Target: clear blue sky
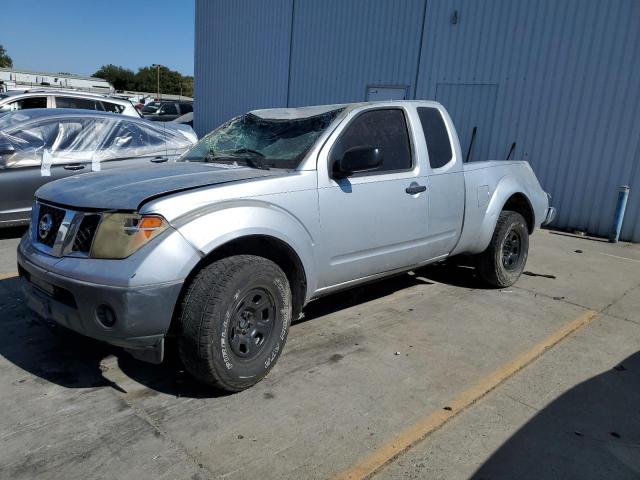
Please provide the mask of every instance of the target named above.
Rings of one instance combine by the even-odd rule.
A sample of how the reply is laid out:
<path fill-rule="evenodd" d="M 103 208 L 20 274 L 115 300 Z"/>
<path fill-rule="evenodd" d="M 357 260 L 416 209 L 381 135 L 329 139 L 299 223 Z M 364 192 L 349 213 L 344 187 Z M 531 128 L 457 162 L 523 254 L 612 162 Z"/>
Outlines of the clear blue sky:
<path fill-rule="evenodd" d="M 129 68 L 135 71 L 140 67 L 158 63 L 187 75 L 193 75 L 194 41 L 194 0 L 0 0 L 0 42 L 12 58 L 15 68 L 51 72 L 67 72 L 85 75 L 93 74 L 101 65 L 111 63 Z"/>

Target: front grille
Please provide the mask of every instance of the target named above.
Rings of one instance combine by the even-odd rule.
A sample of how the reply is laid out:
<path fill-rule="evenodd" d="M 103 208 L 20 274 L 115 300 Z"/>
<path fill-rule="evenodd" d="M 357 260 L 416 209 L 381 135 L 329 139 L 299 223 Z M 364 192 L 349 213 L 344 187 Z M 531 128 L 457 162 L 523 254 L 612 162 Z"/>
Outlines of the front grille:
<path fill-rule="evenodd" d="M 65 211 L 45 204 L 40 204 L 38 215 L 38 222 L 35 227 L 37 240 L 41 243 L 49 247 L 53 247 L 60 226 L 65 216 Z"/>
<path fill-rule="evenodd" d="M 84 216 L 77 231 L 72 247 L 72 251 L 76 252 L 89 253 L 98 226 L 101 219 L 101 216 L 97 214 L 89 214 Z"/>

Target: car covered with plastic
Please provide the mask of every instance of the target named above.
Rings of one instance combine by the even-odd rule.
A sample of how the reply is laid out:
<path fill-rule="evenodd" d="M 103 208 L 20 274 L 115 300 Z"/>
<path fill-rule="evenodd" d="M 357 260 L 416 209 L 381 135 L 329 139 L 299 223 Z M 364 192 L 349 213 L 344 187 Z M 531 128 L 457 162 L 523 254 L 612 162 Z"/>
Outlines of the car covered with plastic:
<path fill-rule="evenodd" d="M 172 123 L 156 123 L 137 118 L 108 113 L 61 109 L 33 109 L 7 113 L 0 117 L 0 226 L 11 226 L 28 223 L 35 190 L 49 182 L 74 175 L 135 165 L 145 165 L 151 168 L 156 164 L 172 161 L 198 141 L 196 134 L 189 126 Z"/>

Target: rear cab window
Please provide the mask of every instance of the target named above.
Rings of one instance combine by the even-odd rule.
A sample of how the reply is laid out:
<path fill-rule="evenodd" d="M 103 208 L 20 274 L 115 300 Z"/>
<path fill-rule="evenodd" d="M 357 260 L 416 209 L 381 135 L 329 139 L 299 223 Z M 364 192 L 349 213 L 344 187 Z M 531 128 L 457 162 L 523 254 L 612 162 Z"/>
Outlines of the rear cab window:
<path fill-rule="evenodd" d="M 452 159 L 452 154 L 451 143 L 445 123 L 441 113 L 437 108 L 429 107 L 418 107 L 417 111 L 421 124 L 427 147 L 429 158 L 429 162 L 432 169 L 440 168 L 448 164 Z"/>

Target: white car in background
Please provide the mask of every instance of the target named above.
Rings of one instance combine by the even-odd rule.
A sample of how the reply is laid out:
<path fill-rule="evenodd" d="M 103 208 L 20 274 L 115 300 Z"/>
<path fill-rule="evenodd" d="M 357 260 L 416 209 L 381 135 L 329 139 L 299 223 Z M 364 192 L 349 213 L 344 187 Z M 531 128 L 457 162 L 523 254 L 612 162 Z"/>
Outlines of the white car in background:
<path fill-rule="evenodd" d="M 7 112 L 20 110 L 40 108 L 60 108 L 102 111 L 140 118 L 141 116 L 129 100 L 85 92 L 42 89 L 32 89 L 28 90 L 15 90 L 0 93 L 0 115 Z"/>

